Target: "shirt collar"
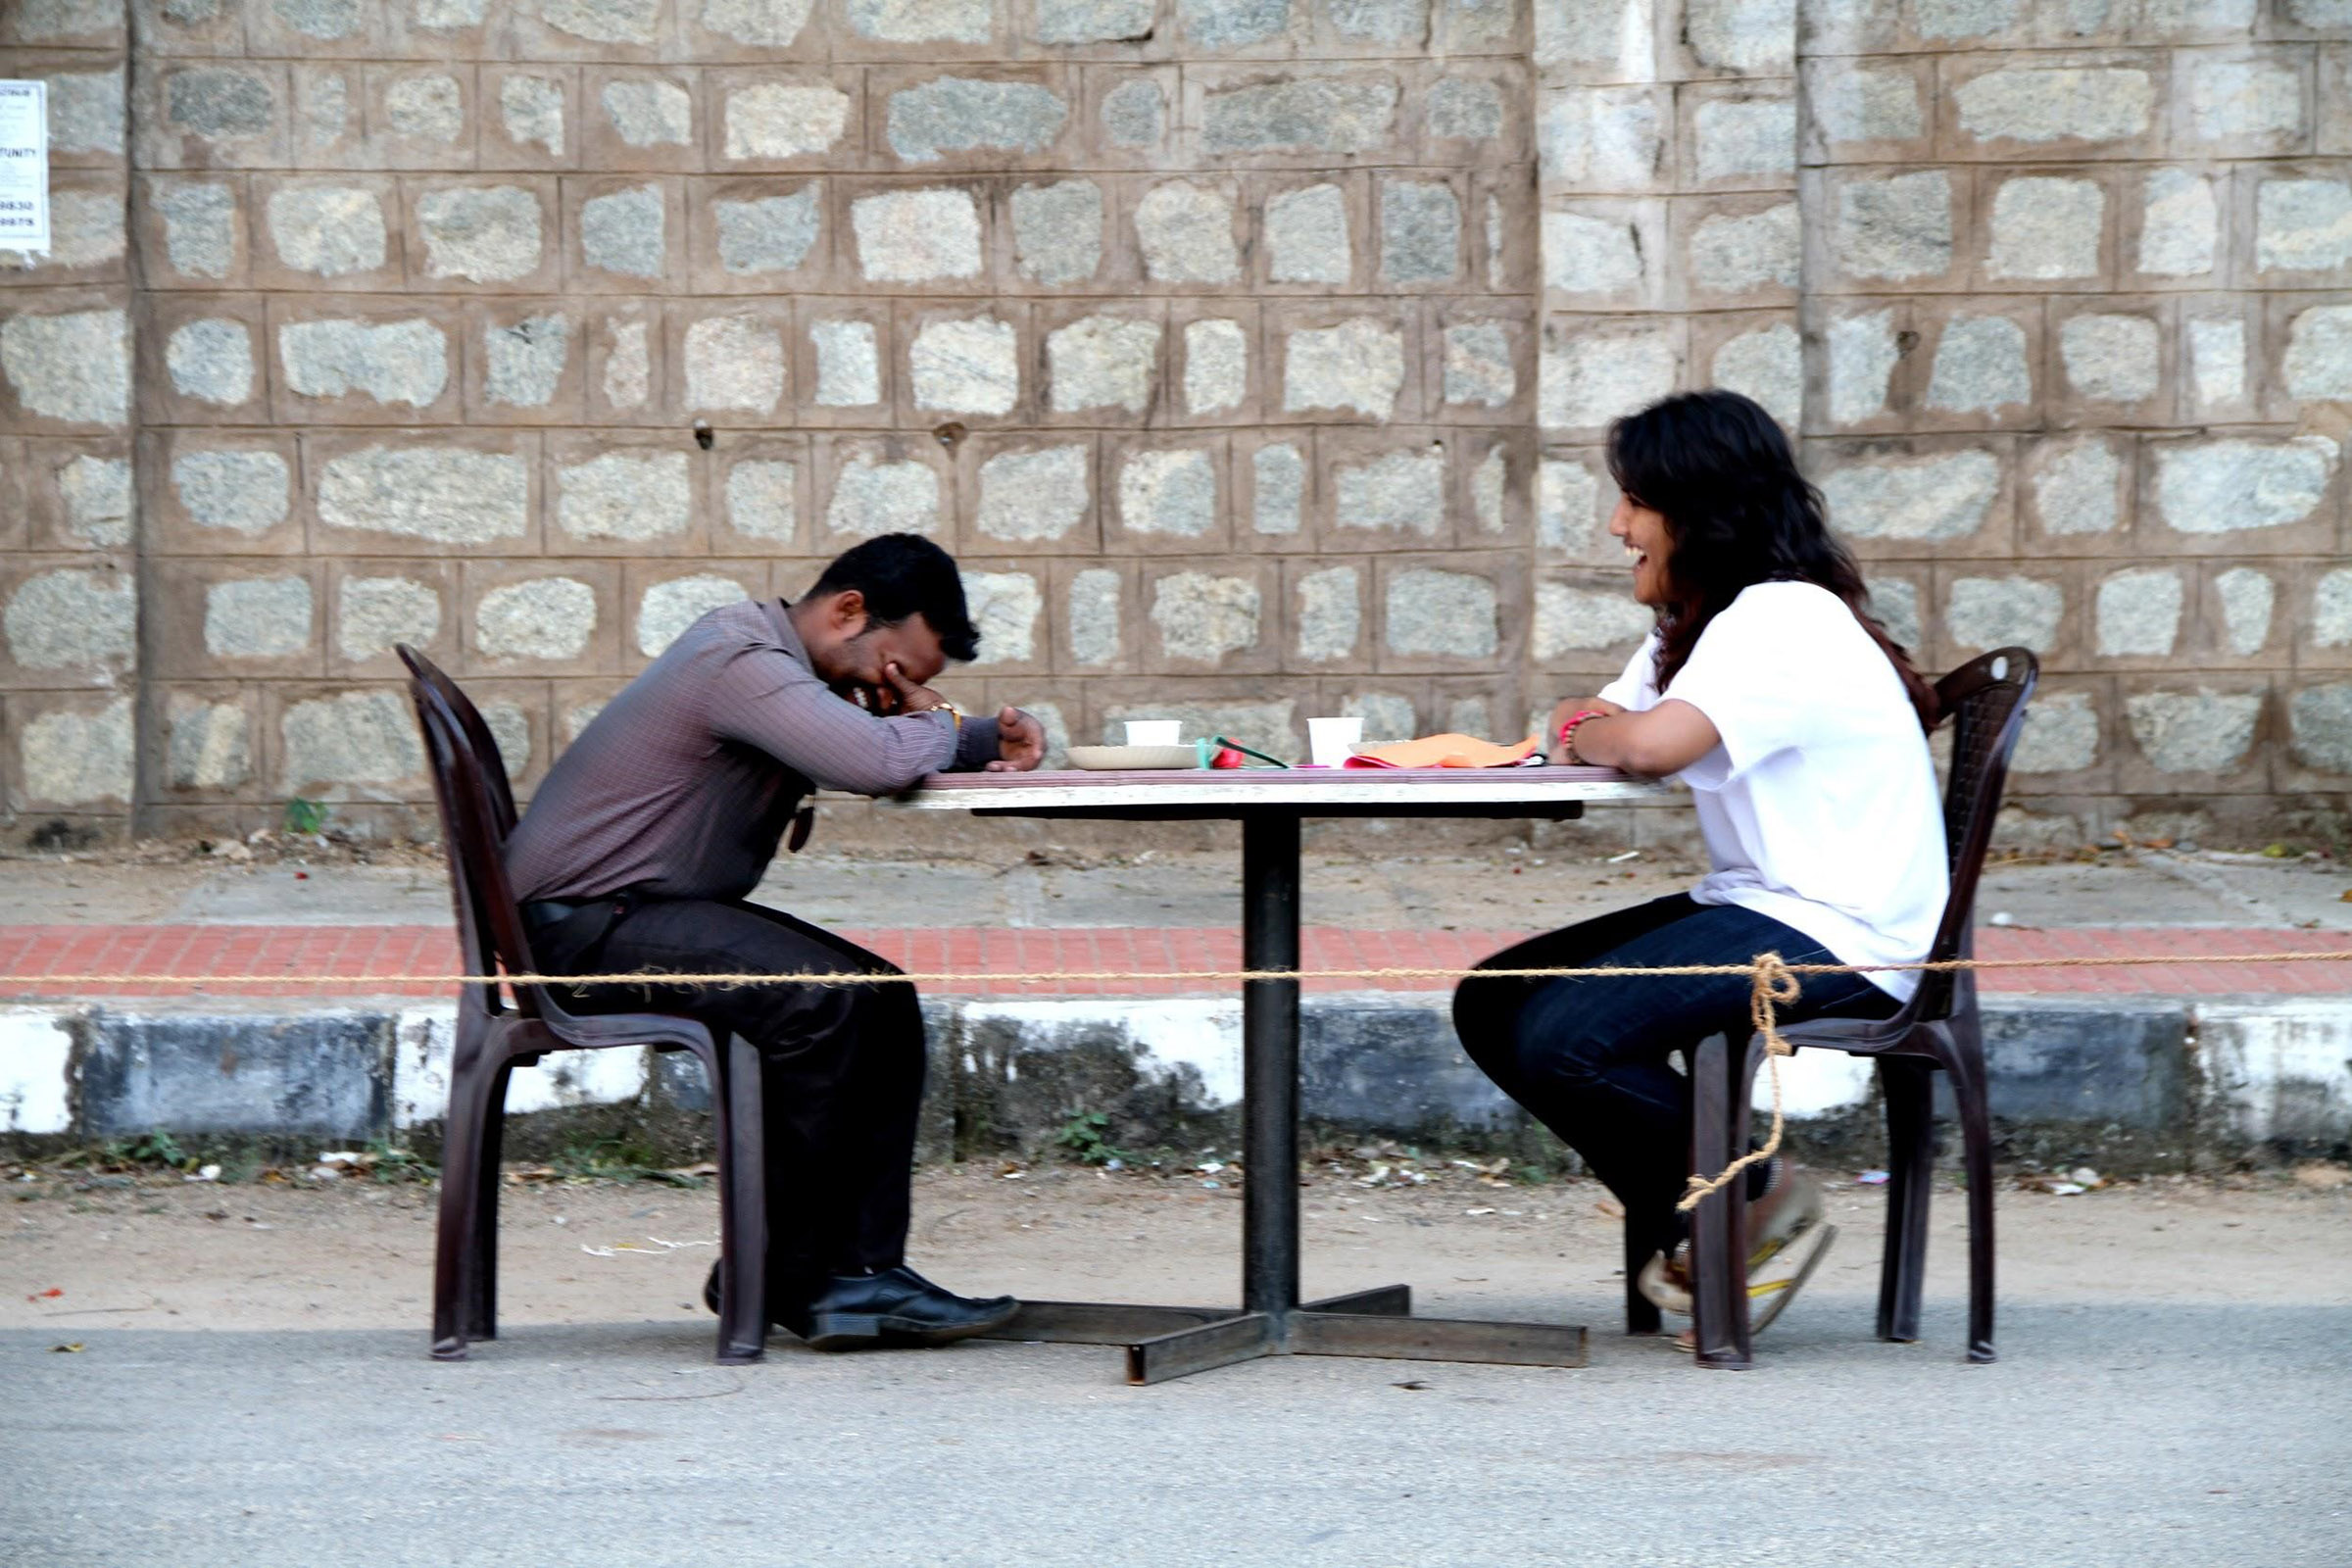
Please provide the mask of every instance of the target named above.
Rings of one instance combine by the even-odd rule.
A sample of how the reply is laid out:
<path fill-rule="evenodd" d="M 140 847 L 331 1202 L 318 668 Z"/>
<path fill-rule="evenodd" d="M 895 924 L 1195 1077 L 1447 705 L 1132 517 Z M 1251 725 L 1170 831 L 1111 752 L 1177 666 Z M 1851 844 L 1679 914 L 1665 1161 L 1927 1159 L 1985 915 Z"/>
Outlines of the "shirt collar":
<path fill-rule="evenodd" d="M 761 608 L 783 650 L 788 656 L 814 671 L 806 648 L 792 621 L 787 602 L 779 598 L 763 602 Z"/>

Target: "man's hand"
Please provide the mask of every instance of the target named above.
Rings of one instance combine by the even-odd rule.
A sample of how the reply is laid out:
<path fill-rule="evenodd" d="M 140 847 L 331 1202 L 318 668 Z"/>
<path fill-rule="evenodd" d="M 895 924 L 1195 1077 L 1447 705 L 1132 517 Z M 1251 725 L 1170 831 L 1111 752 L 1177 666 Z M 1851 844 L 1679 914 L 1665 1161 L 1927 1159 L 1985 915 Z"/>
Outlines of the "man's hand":
<path fill-rule="evenodd" d="M 1046 739 L 1042 724 L 1034 716 L 1007 705 L 998 714 L 1000 759 L 984 764 L 987 771 L 1024 771 L 1037 769 L 1045 757 Z"/>
<path fill-rule="evenodd" d="M 944 706 L 945 700 L 937 693 L 908 679 L 897 663 L 893 662 L 885 664 L 883 672 L 887 686 L 875 691 L 875 711 L 887 715 L 926 711 Z"/>

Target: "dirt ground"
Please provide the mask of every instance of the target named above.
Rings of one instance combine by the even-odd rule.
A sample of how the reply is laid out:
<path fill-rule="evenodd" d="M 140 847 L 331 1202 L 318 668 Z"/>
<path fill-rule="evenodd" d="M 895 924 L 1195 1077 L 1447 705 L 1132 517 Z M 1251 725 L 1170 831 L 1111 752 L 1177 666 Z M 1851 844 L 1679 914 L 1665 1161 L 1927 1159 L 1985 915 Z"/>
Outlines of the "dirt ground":
<path fill-rule="evenodd" d="M 172 1173 L 100 1186 L 85 1172 L 40 1172 L 9 1180 L 0 1203 L 0 1329 L 40 1328 L 65 1344 L 97 1329 L 254 1330 L 426 1328 L 435 1189 L 422 1182 L 190 1183 Z M 1999 1197 L 2000 1289 L 2006 1300 L 2341 1304 L 2352 1300 L 2352 1249 L 2312 1244 L 2352 1221 L 2352 1186 L 2341 1167 L 2310 1166 L 2293 1173 L 2206 1182 L 2172 1177 L 2059 1196 L 2005 1186 Z M 1028 1296 L 1216 1303 L 1236 1294 L 1240 1206 L 1231 1172 L 1104 1172 L 1068 1165 L 1010 1167 L 973 1163 L 918 1175 L 911 1261 L 954 1289 Z M 1607 1328 L 1620 1300 L 1615 1207 L 1591 1181 L 1494 1185 L 1448 1165 L 1422 1186 L 1365 1187 L 1359 1163 L 1311 1176 L 1302 1198 L 1309 1296 L 1397 1281 L 1413 1284 L 1422 1311 L 1536 1311 Z M 647 1181 L 508 1182 L 503 1210 L 502 1313 L 507 1324 L 606 1323 L 704 1315 L 698 1290 L 714 1254 L 714 1193 Z M 1817 1298 L 1867 1298 L 1874 1292 L 1884 1190 L 1824 1172 L 1839 1242 L 1810 1291 Z M 1937 1192 L 1929 1293 L 1951 1298 L 1963 1289 L 1962 1193 Z"/>

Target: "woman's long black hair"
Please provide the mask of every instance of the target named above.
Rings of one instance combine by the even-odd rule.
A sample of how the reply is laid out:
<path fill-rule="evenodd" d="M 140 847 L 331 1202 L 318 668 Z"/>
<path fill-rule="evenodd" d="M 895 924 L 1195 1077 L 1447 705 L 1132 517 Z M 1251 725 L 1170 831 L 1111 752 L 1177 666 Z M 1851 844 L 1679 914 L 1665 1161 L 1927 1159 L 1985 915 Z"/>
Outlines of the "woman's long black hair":
<path fill-rule="evenodd" d="M 1655 684 L 1662 693 L 1684 665 L 1709 622 L 1750 585 L 1770 581 L 1808 581 L 1839 597 L 1893 664 L 1925 728 L 1933 728 L 1940 712 L 1936 692 L 1868 609 L 1868 589 L 1852 554 L 1829 532 L 1821 494 L 1803 478 L 1782 427 L 1757 404 L 1740 394 L 1720 389 L 1675 394 L 1614 424 L 1606 455 L 1612 477 L 1630 499 L 1662 514 L 1674 545 L 1664 565 L 1668 600 L 1660 613 Z"/>

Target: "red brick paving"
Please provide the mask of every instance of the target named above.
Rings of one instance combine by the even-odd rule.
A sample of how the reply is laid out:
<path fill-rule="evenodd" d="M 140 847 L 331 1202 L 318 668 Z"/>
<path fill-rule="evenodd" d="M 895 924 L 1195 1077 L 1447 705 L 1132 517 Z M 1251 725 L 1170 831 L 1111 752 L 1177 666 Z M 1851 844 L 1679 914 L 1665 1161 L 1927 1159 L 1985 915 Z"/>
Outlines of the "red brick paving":
<path fill-rule="evenodd" d="M 447 927 L 427 926 L 30 925 L 0 927 L 0 999 L 446 996 L 448 983 L 372 980 L 373 976 L 455 973 L 458 954 Z M 1987 971 L 1980 983 L 1988 992 L 2047 995 L 2352 995 L 2352 962 L 2220 964 L 2195 960 L 2224 955 L 2352 950 L 2352 936 L 2335 931 L 2133 927 L 2124 928 L 1985 929 L 1980 933 L 1980 956 L 1989 959 L 2177 956 L 2181 961 L 2158 966 Z M 911 971 L 973 977 L 927 987 L 942 994 L 1068 996 L 1198 994 L 1231 989 L 1217 982 L 1111 979 L 1031 983 L 990 981 L 984 976 L 1018 972 L 1156 973 L 1239 968 L 1240 935 L 1230 928 L 870 929 L 846 933 Z M 1521 932 L 1465 930 L 1406 931 L 1315 927 L 1303 932 L 1303 967 L 1310 969 L 1396 967 L 1462 968 L 1519 939 Z M 1312 991 L 1446 989 L 1450 981 L 1336 979 L 1308 981 Z M 129 973 L 171 975 L 165 983 L 95 982 L 62 986 L 45 976 Z"/>

